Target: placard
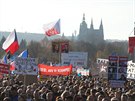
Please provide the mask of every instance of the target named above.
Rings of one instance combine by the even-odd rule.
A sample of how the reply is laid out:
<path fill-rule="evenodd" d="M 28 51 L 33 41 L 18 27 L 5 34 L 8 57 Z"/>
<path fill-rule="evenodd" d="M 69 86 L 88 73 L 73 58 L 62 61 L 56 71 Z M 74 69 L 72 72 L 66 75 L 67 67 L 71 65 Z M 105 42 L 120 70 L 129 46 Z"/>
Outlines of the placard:
<path fill-rule="evenodd" d="M 36 63 L 36 59 L 34 58 L 25 58 L 17 57 L 15 60 L 15 70 L 13 71 L 15 74 L 19 74 L 30 75 L 37 75 L 38 73 L 38 68 Z"/>
<path fill-rule="evenodd" d="M 109 56 L 109 60 L 108 73 L 108 79 L 110 87 L 114 87 L 115 88 L 120 87 L 120 88 L 124 87 L 124 84 L 126 80 L 127 72 L 127 64 L 128 58 L 127 57 L 115 56 Z"/>
<path fill-rule="evenodd" d="M 42 75 L 47 75 L 54 76 L 63 75 L 64 76 L 65 75 L 66 76 L 71 74 L 72 70 L 72 65 L 68 66 L 50 66 L 42 64 L 39 64 L 38 66 L 39 70 L 39 74 Z"/>
<path fill-rule="evenodd" d="M 127 74 L 127 78 L 130 79 L 135 79 L 135 63 L 131 62 L 133 61 L 128 61 Z"/>
<path fill-rule="evenodd" d="M 5 74 L 9 74 L 9 65 L 5 64 L 1 64 L 0 62 L 0 73 Z"/>

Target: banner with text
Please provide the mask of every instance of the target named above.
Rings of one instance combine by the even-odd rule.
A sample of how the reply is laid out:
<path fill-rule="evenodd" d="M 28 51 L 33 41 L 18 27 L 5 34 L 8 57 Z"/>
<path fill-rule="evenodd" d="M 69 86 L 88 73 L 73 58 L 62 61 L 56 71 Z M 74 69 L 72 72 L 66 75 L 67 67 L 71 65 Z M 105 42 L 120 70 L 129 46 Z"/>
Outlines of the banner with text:
<path fill-rule="evenodd" d="M 80 76 L 84 75 L 85 76 L 89 76 L 89 69 L 79 68 L 77 68 L 77 74 L 81 75 Z"/>
<path fill-rule="evenodd" d="M 5 64 L 1 64 L 0 62 L 0 73 L 5 74 L 9 74 L 9 65 Z"/>
<path fill-rule="evenodd" d="M 62 75 L 66 76 L 71 74 L 72 70 L 72 65 L 68 66 L 50 66 L 42 64 L 39 64 L 38 66 L 39 70 L 39 74 L 42 75 L 48 75 L 53 76 Z"/>
<path fill-rule="evenodd" d="M 67 53 L 62 53 L 61 56 L 61 61 L 62 65 L 70 65 L 70 64 L 74 67 L 78 66 L 83 67 L 87 67 L 88 55 L 88 53 L 86 52 L 71 52 Z"/>
<path fill-rule="evenodd" d="M 17 57 L 15 60 L 15 68 L 14 72 L 15 74 L 19 74 L 32 75 L 37 75 L 38 72 L 38 68 L 36 64 L 36 59 L 34 58 L 25 58 Z"/>
<path fill-rule="evenodd" d="M 116 86 L 116 88 L 119 87 L 124 87 L 124 84 L 126 80 L 127 70 L 127 64 L 128 58 L 127 57 L 117 56 L 109 56 L 109 60 L 108 71 L 108 79 L 110 86 L 115 88 Z"/>
<path fill-rule="evenodd" d="M 107 78 L 108 73 L 107 75 L 108 71 L 107 73 L 108 69 L 107 71 L 108 67 L 107 69 L 109 61 L 108 59 L 97 58 L 97 65 L 98 71 L 97 71 L 100 77 Z"/>
<path fill-rule="evenodd" d="M 130 79 L 135 79 L 135 63 L 131 62 L 133 61 L 128 61 L 127 74 L 127 78 Z"/>

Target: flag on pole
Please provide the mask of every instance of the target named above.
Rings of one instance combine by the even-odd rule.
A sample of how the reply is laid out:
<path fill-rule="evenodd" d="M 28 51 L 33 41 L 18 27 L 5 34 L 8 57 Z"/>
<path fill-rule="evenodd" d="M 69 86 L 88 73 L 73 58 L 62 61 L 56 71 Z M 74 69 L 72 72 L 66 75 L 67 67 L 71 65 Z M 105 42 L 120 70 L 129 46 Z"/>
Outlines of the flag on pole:
<path fill-rule="evenodd" d="M 48 36 L 52 36 L 58 34 L 60 34 L 60 18 L 58 21 L 52 22 L 48 24 L 45 24 L 43 27 L 44 30 L 46 35 Z"/>
<path fill-rule="evenodd" d="M 3 44 L 2 47 L 6 52 L 7 54 L 9 51 L 12 56 L 19 48 L 18 39 L 17 40 L 16 30 L 12 31 L 14 32 L 11 32 Z"/>
<path fill-rule="evenodd" d="M 1 61 L 1 63 L 7 64 L 7 56 L 5 54 Z"/>
<path fill-rule="evenodd" d="M 134 52 L 135 42 L 135 37 L 129 37 L 128 50 L 128 52 L 132 54 Z"/>
<path fill-rule="evenodd" d="M 10 71 L 16 70 L 15 69 L 15 61 L 12 61 L 10 64 Z"/>
<path fill-rule="evenodd" d="M 27 58 L 28 56 L 28 49 L 27 49 L 23 51 L 18 57 Z"/>
<path fill-rule="evenodd" d="M 23 51 L 18 57 L 27 58 L 28 56 L 28 49 L 27 49 Z M 15 69 L 15 61 L 12 61 L 10 64 L 10 71 L 16 70 Z"/>

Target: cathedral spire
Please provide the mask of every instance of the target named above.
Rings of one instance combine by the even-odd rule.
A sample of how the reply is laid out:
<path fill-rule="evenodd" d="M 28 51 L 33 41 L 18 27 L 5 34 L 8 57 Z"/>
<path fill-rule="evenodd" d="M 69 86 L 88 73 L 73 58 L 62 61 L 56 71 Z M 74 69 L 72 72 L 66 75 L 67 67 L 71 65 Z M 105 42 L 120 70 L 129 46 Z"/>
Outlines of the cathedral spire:
<path fill-rule="evenodd" d="M 83 13 L 83 21 L 85 21 L 85 13 Z"/>
<path fill-rule="evenodd" d="M 64 40 L 65 36 L 64 33 L 63 33 L 61 38 L 63 38 Z"/>
<path fill-rule="evenodd" d="M 101 40 L 104 40 L 104 30 L 103 29 L 102 18 L 101 21 L 99 29 L 103 39 Z"/>
<path fill-rule="evenodd" d="M 64 36 L 64 33 L 61 35 Z"/>
<path fill-rule="evenodd" d="M 91 23 L 90 28 L 93 29 L 94 29 L 93 26 L 93 19 L 91 17 Z"/>
<path fill-rule="evenodd" d="M 101 18 L 100 29 L 103 29 L 102 19 Z"/>

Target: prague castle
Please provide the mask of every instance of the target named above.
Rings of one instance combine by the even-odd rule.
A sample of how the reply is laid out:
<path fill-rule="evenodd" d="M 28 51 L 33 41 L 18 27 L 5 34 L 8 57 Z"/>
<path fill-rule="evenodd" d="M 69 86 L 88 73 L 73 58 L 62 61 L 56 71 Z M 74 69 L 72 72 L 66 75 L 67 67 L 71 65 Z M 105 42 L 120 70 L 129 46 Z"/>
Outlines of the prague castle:
<path fill-rule="evenodd" d="M 101 21 L 99 28 L 100 29 L 94 29 L 93 22 L 93 20 L 91 20 L 90 28 L 88 28 L 87 23 L 85 21 L 85 14 L 83 14 L 83 20 L 81 24 L 80 25 L 79 33 L 78 38 L 78 40 L 91 43 L 91 44 L 95 44 L 96 45 L 100 43 L 104 42 L 104 34 L 102 20 Z"/>

